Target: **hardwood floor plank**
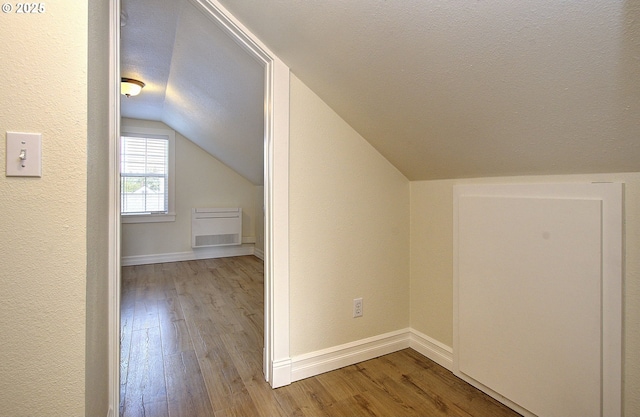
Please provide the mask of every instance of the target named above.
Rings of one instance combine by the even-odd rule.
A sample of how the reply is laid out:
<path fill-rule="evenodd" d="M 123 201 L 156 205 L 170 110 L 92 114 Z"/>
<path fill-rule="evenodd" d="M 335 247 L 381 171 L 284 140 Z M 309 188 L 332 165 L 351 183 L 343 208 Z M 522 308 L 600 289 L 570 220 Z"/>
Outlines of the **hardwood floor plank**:
<path fill-rule="evenodd" d="M 446 369 L 432 361 L 425 361 L 422 355 L 413 350 L 408 349 L 405 355 L 395 359 L 398 366 L 416 369 L 421 369 L 421 371 L 408 372 L 404 382 L 418 387 L 421 391 L 448 398 L 453 403 L 472 414 L 476 413 L 493 415 L 497 417 L 518 415 L 514 411 L 467 383 L 458 378 Z"/>
<path fill-rule="evenodd" d="M 130 360 L 131 342 L 133 330 L 133 312 L 134 314 L 133 305 L 129 308 L 123 309 L 121 313 L 120 330 L 120 345 L 121 349 L 120 366 L 120 413 L 122 414 L 124 407 L 124 402 L 126 395 L 126 390 L 129 376 L 128 372 Z"/>
<path fill-rule="evenodd" d="M 158 315 L 161 332 L 164 355 L 169 355 L 190 350 L 193 350 L 193 346 L 186 322 L 175 286 L 173 288 L 165 291 L 166 298 L 157 301 Z"/>
<path fill-rule="evenodd" d="M 178 353 L 189 351 L 194 349 L 189 333 L 187 324 L 184 319 L 170 321 L 161 319 L 160 321 L 162 344 L 164 355 L 172 355 Z"/>
<path fill-rule="evenodd" d="M 121 287 L 121 293 L 120 306 L 121 312 L 125 312 L 130 310 L 133 311 L 135 303 L 136 297 L 136 287 L 137 273 L 135 268 L 132 267 L 126 271 L 128 272 L 122 274 Z"/>
<path fill-rule="evenodd" d="M 133 331 L 131 344 L 136 349 L 130 349 L 128 375 L 122 415 L 126 417 L 144 415 L 145 404 L 166 401 L 167 395 L 159 327 Z"/>
<path fill-rule="evenodd" d="M 166 400 L 141 404 L 136 405 L 136 409 L 128 415 L 133 415 L 143 417 L 169 417 L 168 406 Z"/>
<path fill-rule="evenodd" d="M 300 417 L 310 415 L 314 410 L 310 410 L 308 405 L 303 401 L 298 401 L 303 398 L 305 394 L 299 383 L 293 383 L 293 384 L 279 388 L 273 392 L 278 403 L 284 412 L 284 416 Z"/>
<path fill-rule="evenodd" d="M 327 415 L 328 409 L 336 403 L 336 399 L 333 396 L 330 391 L 325 388 L 316 378 L 309 378 L 298 382 L 305 395 L 303 397 L 309 404 L 310 409 L 318 410 L 320 414 L 316 414 L 314 410 L 314 415 Z"/>
<path fill-rule="evenodd" d="M 163 274 L 156 272 L 156 265 L 141 265 L 133 267 L 137 269 L 136 288 L 136 300 L 157 300 L 162 291 L 160 283 L 160 280 L 164 281 Z"/>
<path fill-rule="evenodd" d="M 242 392 L 233 394 L 231 399 L 228 401 L 229 405 L 227 408 L 216 410 L 215 415 L 216 417 L 231 416 L 259 416 L 261 415 L 252 399 L 246 390 Z"/>
<path fill-rule="evenodd" d="M 176 283 L 176 287 L 183 310 L 184 314 L 191 318 L 210 319 L 215 323 L 216 330 L 220 333 L 233 332 L 242 330 L 242 326 L 237 322 L 237 312 L 233 309 L 229 307 L 227 301 L 222 299 L 224 292 L 215 288 L 215 281 L 210 271 L 199 269 L 192 265 L 185 265 L 187 271 L 192 271 L 188 280 L 181 276 Z"/>
<path fill-rule="evenodd" d="M 453 413 L 449 410 L 436 408 L 429 402 L 422 401 L 416 402 L 412 399 L 407 398 L 406 402 L 401 400 L 397 395 L 392 398 L 387 397 L 381 392 L 376 393 L 372 392 L 364 392 L 360 394 L 368 403 L 370 408 L 375 410 L 376 414 L 387 416 L 393 416 L 397 415 L 408 416 L 459 416 L 459 413 Z M 388 383 L 393 384 L 389 379 Z"/>
<path fill-rule="evenodd" d="M 257 410 L 257 416 L 287 416 L 277 399 L 273 389 L 269 386 L 261 375 L 253 379 L 245 382 L 245 386 Z"/>
<path fill-rule="evenodd" d="M 250 338 L 245 332 L 238 332 L 236 333 L 220 335 L 220 338 L 235 368 L 243 381 L 247 381 L 256 380 L 262 377 L 262 343 L 258 344 L 257 340 Z"/>
<path fill-rule="evenodd" d="M 159 327 L 158 307 L 157 300 L 143 299 L 136 301 L 134 309 L 133 326 L 133 330 L 140 330 L 155 327 Z"/>
<path fill-rule="evenodd" d="M 363 402 L 359 401 L 354 397 L 349 398 L 341 400 L 333 404 L 327 411 L 326 417 L 355 416 L 375 416 L 374 412 L 368 408 L 368 404 L 363 404 Z"/>
<path fill-rule="evenodd" d="M 419 415 L 468 416 L 468 413 L 461 409 L 454 403 L 449 401 L 448 397 L 442 397 L 432 392 L 423 391 L 411 384 L 406 384 L 407 378 L 405 373 L 398 371 L 394 364 L 393 356 L 386 355 L 375 360 L 367 361 L 361 365 L 361 373 L 374 382 L 379 390 L 390 399 L 389 403 L 393 402 L 395 406 L 401 408 L 403 414 L 410 415 Z"/>
<path fill-rule="evenodd" d="M 194 351 L 189 351 L 167 356 L 164 358 L 166 370 L 167 392 L 169 411 L 170 417 L 209 417 L 214 414 L 197 359 Z"/>
<path fill-rule="evenodd" d="M 165 297 L 157 301 L 159 310 L 159 314 L 161 315 L 161 318 L 170 321 L 179 320 L 183 320 L 184 316 L 177 292 L 175 287 L 171 289 L 164 292 Z"/>
<path fill-rule="evenodd" d="M 215 411 L 233 407 L 238 394 L 246 392 L 246 388 L 230 354 L 220 336 L 215 330 L 215 324 L 209 318 L 201 319 L 197 318 L 191 321 L 189 325 L 196 353 L 209 395 L 212 400 L 212 406 Z"/>
<path fill-rule="evenodd" d="M 363 363 L 359 363 L 340 369 L 339 376 L 344 379 L 344 384 L 352 390 L 352 395 L 355 394 L 370 391 L 377 391 L 378 387 L 377 383 L 369 378 L 367 375 L 362 372 Z"/>
<path fill-rule="evenodd" d="M 360 386 L 352 383 L 351 379 L 347 375 L 349 371 L 347 368 L 340 369 L 341 372 L 328 372 L 314 377 L 319 383 L 323 385 L 325 389 L 330 390 L 333 396 L 336 400 L 336 402 L 341 402 L 344 400 L 351 400 L 354 394 L 361 391 Z"/>

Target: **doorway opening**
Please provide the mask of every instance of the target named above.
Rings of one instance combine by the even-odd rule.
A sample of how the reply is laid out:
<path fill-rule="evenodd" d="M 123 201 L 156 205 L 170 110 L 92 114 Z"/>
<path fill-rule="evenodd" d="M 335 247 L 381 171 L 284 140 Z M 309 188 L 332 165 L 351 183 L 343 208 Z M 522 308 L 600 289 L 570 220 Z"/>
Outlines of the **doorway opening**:
<path fill-rule="evenodd" d="M 263 368 L 264 378 L 274 388 L 290 383 L 289 333 L 288 218 L 288 141 L 289 69 L 220 5 L 210 0 L 187 0 L 221 28 L 239 45 L 264 66 L 264 296 L 264 341 Z M 110 251 L 109 256 L 110 300 L 110 399 L 112 416 L 119 407 L 120 361 L 120 284 L 121 254 L 119 152 L 120 116 L 120 39 L 121 9 L 119 0 L 110 0 L 110 58 L 110 205 Z"/>

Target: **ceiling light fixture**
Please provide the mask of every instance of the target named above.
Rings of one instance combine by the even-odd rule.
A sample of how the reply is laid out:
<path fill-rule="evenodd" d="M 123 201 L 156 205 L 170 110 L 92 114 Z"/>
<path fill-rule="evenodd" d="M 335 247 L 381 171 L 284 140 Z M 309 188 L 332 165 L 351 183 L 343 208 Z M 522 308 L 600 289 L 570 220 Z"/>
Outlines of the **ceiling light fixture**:
<path fill-rule="evenodd" d="M 129 97 L 138 95 L 146 84 L 138 80 L 127 78 L 121 78 L 121 94 L 129 98 Z"/>

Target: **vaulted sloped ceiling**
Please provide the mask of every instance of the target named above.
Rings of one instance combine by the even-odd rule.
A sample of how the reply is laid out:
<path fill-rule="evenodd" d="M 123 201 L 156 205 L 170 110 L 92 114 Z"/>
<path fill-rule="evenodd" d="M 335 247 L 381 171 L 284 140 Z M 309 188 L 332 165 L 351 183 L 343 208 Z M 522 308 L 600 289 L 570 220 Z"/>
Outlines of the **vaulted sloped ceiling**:
<path fill-rule="evenodd" d="M 517 175 L 640 171 L 640 2 L 633 0 L 480 0 L 468 1 L 428 0 L 219 0 L 221 4 L 265 43 L 299 77 L 410 180 Z M 143 96 L 123 102 L 123 115 L 164 121 L 255 183 L 262 182 L 262 68 L 202 15 L 190 0 L 122 0 L 129 19 L 123 30 L 123 75 L 140 75 L 148 85 Z M 260 100 L 246 99 L 259 90 Z"/>
<path fill-rule="evenodd" d="M 640 2 L 633 0 L 484 0 L 462 1 L 438 0 L 219 0 L 223 5 L 290 66 L 291 70 L 411 180 L 514 175 L 640 171 Z"/>
<path fill-rule="evenodd" d="M 264 96 L 264 68 L 219 28 L 196 4 L 188 0 L 123 0 L 121 63 L 122 76 L 141 80 L 147 84 L 139 96 L 121 99 L 121 114 L 125 117 L 161 121 L 189 139 L 256 185 L 263 184 Z M 216 179 L 201 179 L 208 182 Z"/>

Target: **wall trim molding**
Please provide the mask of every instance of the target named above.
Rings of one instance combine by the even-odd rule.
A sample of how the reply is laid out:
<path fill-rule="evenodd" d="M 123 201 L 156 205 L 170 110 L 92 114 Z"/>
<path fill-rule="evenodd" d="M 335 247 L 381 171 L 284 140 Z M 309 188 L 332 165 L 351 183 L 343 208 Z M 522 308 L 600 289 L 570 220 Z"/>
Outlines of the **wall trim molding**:
<path fill-rule="evenodd" d="M 255 256 L 264 261 L 264 252 L 262 249 L 256 248 L 254 246 L 254 256 Z"/>
<path fill-rule="evenodd" d="M 452 348 L 422 333 L 410 328 L 403 329 L 309 353 L 292 357 L 290 362 L 291 382 L 300 380 L 361 362 L 408 348 L 412 348 L 419 353 L 449 370 L 453 368 L 453 359 Z"/>
<path fill-rule="evenodd" d="M 453 351 L 452 347 L 446 345 L 430 337 L 425 334 L 411 328 L 409 346 L 424 356 L 432 360 L 442 366 L 451 371 L 453 370 Z"/>
<path fill-rule="evenodd" d="M 292 382 L 291 375 L 292 363 L 291 359 L 274 360 L 271 365 L 272 373 L 272 381 L 271 383 L 273 389 L 288 385 Z"/>
<path fill-rule="evenodd" d="M 123 256 L 121 262 L 122 266 L 129 266 L 149 264 L 172 262 L 228 257 L 252 255 L 255 255 L 255 249 L 253 244 L 245 244 L 237 246 L 225 246 L 202 248 L 184 252 L 168 253 L 143 255 L 129 256 Z"/>
<path fill-rule="evenodd" d="M 291 374 L 291 382 L 303 379 L 323 373 L 404 349 L 409 347 L 409 329 L 403 329 L 401 330 L 392 332 L 309 353 L 292 357 L 291 361 L 292 365 Z"/>

